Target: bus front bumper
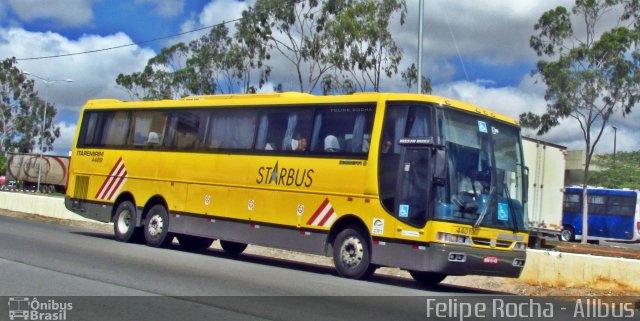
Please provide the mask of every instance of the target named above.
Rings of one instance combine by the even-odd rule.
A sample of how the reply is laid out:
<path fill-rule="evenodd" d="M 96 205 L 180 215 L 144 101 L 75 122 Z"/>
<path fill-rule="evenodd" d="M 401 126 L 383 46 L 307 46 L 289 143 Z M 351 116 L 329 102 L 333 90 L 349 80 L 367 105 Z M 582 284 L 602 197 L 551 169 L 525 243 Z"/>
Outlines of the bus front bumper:
<path fill-rule="evenodd" d="M 516 278 L 520 276 L 526 259 L 526 251 L 519 251 L 503 250 L 465 246 L 431 243 L 425 246 L 411 247 L 404 244 L 391 244 L 387 243 L 386 246 L 374 246 L 372 262 L 376 264 L 399 267 L 408 270 L 434 272 L 449 275 L 481 275 Z"/>
<path fill-rule="evenodd" d="M 526 251 L 522 251 L 500 250 L 441 244 L 431 244 L 429 256 L 431 259 L 426 262 L 426 270 L 452 275 L 480 275 L 510 277 L 516 278 L 520 276 L 526 260 Z"/>

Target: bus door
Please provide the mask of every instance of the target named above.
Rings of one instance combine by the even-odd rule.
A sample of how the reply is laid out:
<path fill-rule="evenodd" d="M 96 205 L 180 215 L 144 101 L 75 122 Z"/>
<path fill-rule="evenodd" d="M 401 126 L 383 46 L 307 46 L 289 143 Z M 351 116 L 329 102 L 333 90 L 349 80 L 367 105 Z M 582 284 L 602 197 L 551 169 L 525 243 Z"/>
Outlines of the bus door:
<path fill-rule="evenodd" d="M 400 140 L 401 149 L 400 154 L 400 160 L 397 174 L 395 215 L 401 221 L 418 228 L 423 228 L 429 217 L 430 209 L 434 208 L 433 203 L 434 198 L 433 195 L 434 185 L 443 180 L 445 175 L 444 164 L 446 163 L 443 149 L 439 149 L 434 145 L 431 137 L 423 138 L 404 138 Z"/>

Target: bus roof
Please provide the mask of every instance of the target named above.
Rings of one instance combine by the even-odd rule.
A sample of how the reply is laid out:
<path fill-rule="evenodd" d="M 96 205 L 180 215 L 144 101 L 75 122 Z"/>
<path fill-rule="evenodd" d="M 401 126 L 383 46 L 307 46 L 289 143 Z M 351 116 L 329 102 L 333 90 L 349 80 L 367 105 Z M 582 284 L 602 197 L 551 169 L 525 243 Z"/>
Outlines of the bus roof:
<path fill-rule="evenodd" d="M 626 196 L 634 195 L 638 193 L 638 191 L 630 189 L 613 189 L 598 187 L 587 187 L 587 194 L 598 195 L 628 195 Z M 573 193 L 582 193 L 583 189 L 582 187 L 567 187 L 564 192 Z"/>
<path fill-rule="evenodd" d="M 128 108 L 153 107 L 182 107 L 189 106 L 200 107 L 211 106 L 213 101 L 218 106 L 233 106 L 252 105 L 256 103 L 256 99 L 262 99 L 261 104 L 268 105 L 283 104 L 283 100 L 288 104 L 319 103 L 343 103 L 376 102 L 382 99 L 389 101 L 419 101 L 430 102 L 490 117 L 505 122 L 517 125 L 517 121 L 511 118 L 476 105 L 438 96 L 402 93 L 389 93 L 367 92 L 344 95 L 321 96 L 296 92 L 285 92 L 281 93 L 239 94 L 212 95 L 190 96 L 175 100 L 141 101 L 126 102 L 115 99 L 99 99 L 89 100 L 84 108 L 93 109 Z"/>

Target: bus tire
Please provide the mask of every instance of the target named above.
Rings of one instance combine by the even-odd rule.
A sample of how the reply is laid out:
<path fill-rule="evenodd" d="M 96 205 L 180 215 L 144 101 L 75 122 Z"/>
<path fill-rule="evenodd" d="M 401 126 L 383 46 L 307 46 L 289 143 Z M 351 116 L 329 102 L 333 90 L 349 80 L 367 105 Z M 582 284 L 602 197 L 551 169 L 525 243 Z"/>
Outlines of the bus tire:
<path fill-rule="evenodd" d="M 135 205 L 130 201 L 126 200 L 118 204 L 113 218 L 114 226 L 114 234 L 117 241 L 129 243 L 135 243 L 141 241 L 143 234 L 142 228 L 135 226 L 136 218 L 136 210 Z"/>
<path fill-rule="evenodd" d="M 169 225 L 169 216 L 167 211 L 163 205 L 158 204 L 151 208 L 146 216 L 146 223 L 144 229 L 144 237 L 148 246 L 160 248 L 167 247 L 173 240 L 173 234 L 168 231 Z"/>
<path fill-rule="evenodd" d="M 561 241 L 568 242 L 574 242 L 575 240 L 575 233 L 574 229 L 570 226 L 563 226 L 563 227 L 560 233 L 559 238 Z"/>
<path fill-rule="evenodd" d="M 238 255 L 242 253 L 247 247 L 248 245 L 244 243 L 241 243 L 229 241 L 220 240 L 220 244 L 225 253 L 232 255 Z"/>
<path fill-rule="evenodd" d="M 214 241 L 214 239 L 189 235 L 180 234 L 176 236 L 180 246 L 186 250 L 202 250 L 206 249 L 210 247 Z"/>
<path fill-rule="evenodd" d="M 351 228 L 346 228 L 337 235 L 333 245 L 333 258 L 335 267 L 339 275 L 346 278 L 357 279 L 362 279 L 372 275 L 375 270 L 375 266 L 371 265 L 371 257 L 369 247 L 365 238 L 358 230 Z"/>
<path fill-rule="evenodd" d="M 415 271 L 409 271 L 410 275 L 414 278 L 414 280 L 425 286 L 433 286 L 438 284 L 445 279 L 447 275 L 445 274 L 433 272 Z"/>

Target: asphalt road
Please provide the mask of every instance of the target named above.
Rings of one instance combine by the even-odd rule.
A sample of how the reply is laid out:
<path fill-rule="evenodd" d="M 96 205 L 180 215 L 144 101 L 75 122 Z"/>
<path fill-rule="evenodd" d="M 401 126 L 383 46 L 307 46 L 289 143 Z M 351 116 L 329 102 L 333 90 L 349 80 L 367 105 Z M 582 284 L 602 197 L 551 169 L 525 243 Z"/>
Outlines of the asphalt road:
<path fill-rule="evenodd" d="M 519 320 L 567 320 L 575 318 L 576 300 L 507 296 L 500 293 L 447 285 L 425 288 L 408 279 L 377 275 L 371 281 L 356 281 L 338 277 L 330 267 L 255 255 L 229 256 L 213 248 L 196 253 L 181 251 L 177 245 L 167 249 L 156 249 L 141 245 L 116 242 L 109 233 L 10 217 L 0 216 L 0 320 L 7 320 L 15 313 L 35 313 L 26 318 L 19 314 L 13 315 L 18 320 L 298 320 L 306 321 L 319 320 Z"/>
<path fill-rule="evenodd" d="M 421 288 L 411 280 L 377 275 L 370 281 L 357 281 L 340 278 L 328 267 L 253 255 L 244 255 L 234 258 L 214 249 L 193 253 L 181 251 L 177 245 L 169 249 L 156 249 L 141 245 L 116 242 L 110 234 L 72 227 L 0 216 L 0 320 L 4 319 L 15 301 L 4 304 L 11 297 L 26 297 L 44 302 L 72 303 L 73 309 L 66 312 L 66 319 L 118 320 L 125 319 L 181 320 L 185 319 L 230 320 L 425 320 L 425 297 L 441 296 L 454 297 L 492 293 L 444 285 L 428 289 Z"/>

